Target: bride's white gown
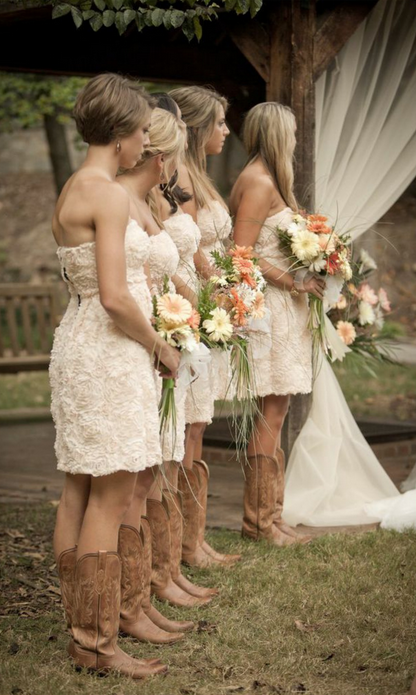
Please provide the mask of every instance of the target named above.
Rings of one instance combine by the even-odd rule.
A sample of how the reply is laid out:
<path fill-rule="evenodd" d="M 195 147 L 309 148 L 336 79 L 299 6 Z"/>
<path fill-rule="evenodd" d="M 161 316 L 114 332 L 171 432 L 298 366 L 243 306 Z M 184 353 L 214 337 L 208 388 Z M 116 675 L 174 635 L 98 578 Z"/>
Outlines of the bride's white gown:
<path fill-rule="evenodd" d="M 349 409 L 334 373 L 329 363 L 323 358 L 313 389 L 313 402 L 309 416 L 293 448 L 287 467 L 284 512 L 284 520 L 291 525 L 330 526 L 369 524 L 380 520 L 382 528 L 394 528 L 401 530 L 406 527 L 416 528 L 416 489 L 401 495 L 384 470 L 361 433 Z"/>

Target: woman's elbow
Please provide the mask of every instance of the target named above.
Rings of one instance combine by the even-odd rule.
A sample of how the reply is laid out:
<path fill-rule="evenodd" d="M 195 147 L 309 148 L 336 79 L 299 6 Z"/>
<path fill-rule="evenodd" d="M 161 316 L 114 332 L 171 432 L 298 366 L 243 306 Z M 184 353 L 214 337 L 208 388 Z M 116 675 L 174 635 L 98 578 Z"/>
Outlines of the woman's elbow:
<path fill-rule="evenodd" d="M 116 315 L 120 313 L 125 302 L 125 298 L 124 293 L 109 291 L 104 290 L 100 292 L 100 302 L 102 306 L 109 315 Z"/>

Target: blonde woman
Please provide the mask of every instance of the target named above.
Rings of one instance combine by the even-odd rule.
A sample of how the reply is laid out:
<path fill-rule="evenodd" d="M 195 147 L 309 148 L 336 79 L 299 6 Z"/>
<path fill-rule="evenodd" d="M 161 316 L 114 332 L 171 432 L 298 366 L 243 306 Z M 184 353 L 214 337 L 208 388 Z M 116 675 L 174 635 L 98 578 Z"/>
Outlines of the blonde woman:
<path fill-rule="evenodd" d="M 271 313 L 272 349 L 268 356 L 253 362 L 255 390 L 260 402 L 261 417 L 258 421 L 248 448 L 249 464 L 246 471 L 244 502 L 243 536 L 256 540 L 263 538 L 280 547 L 309 539 L 299 535 L 282 521 L 284 485 L 284 456 L 281 447 L 281 431 L 287 412 L 291 394 L 311 392 L 312 358 L 311 337 L 307 327 L 308 312 L 307 293 L 312 293 L 322 299 L 324 286 L 322 279 L 312 276 L 306 282 L 298 283 L 295 276 L 289 272 L 289 262 L 280 250 L 274 228 L 290 224 L 292 211 L 298 211 L 298 206 L 293 190 L 293 159 L 296 142 L 296 124 L 294 115 L 289 108 L 275 102 L 268 102 L 257 105 L 247 113 L 243 130 L 243 141 L 248 154 L 248 162 L 235 183 L 230 198 L 232 212 L 235 216 L 234 239 L 237 244 L 253 247 L 267 283 L 266 304 Z"/>
<path fill-rule="evenodd" d="M 206 172 L 206 156 L 220 154 L 229 131 L 225 118 L 228 105 L 226 99 L 213 90 L 200 87 L 185 87 L 169 92 L 181 111 L 182 118 L 187 125 L 188 145 L 185 155 L 185 163 L 180 169 L 178 183 L 185 192 L 192 196 L 183 206 L 183 210 L 191 215 L 201 231 L 201 242 L 195 257 L 196 268 L 204 279 L 213 274 L 210 254 L 214 249 L 221 250 L 231 235 L 231 220 L 225 203 Z M 203 567 L 217 564 L 228 565 L 238 560 L 240 556 L 225 555 L 217 552 L 208 544 L 204 537 L 205 532 L 208 482 L 209 473 L 206 464 L 201 460 L 203 435 L 206 425 L 212 421 L 215 399 L 226 399 L 230 397 L 231 370 L 227 353 L 219 350 L 212 350 L 212 367 L 209 381 L 199 379 L 192 386 L 187 400 L 186 419 L 188 423 L 184 469 L 178 477 L 185 504 L 184 518 L 185 526 L 182 557 L 188 564 Z"/>
<path fill-rule="evenodd" d="M 50 371 L 53 416 L 55 421 L 58 468 L 66 473 L 65 486 L 58 509 L 54 545 L 68 625 L 72 635 L 69 653 L 77 666 L 99 671 L 113 670 L 135 678 L 167 671 L 159 660 L 140 661 L 124 653 L 117 644 L 121 605 L 126 599 L 125 591 L 120 591 L 122 567 L 118 550 L 119 529 L 136 494 L 142 506 L 154 479 L 153 468 L 162 462 L 158 430 L 158 408 L 153 361 L 161 362 L 175 377 L 180 356 L 157 335 L 151 324 L 151 299 L 145 270 L 151 246 L 147 234 L 133 218 L 133 207 L 126 192 L 115 179 L 119 167 L 134 168 L 147 144 L 152 100 L 137 83 L 117 75 L 107 74 L 93 78 L 79 94 L 74 111 L 78 131 L 89 146 L 86 160 L 66 184 L 57 202 L 52 225 L 63 276 L 71 289 L 71 300 L 65 316 L 55 335 Z"/>
<path fill-rule="evenodd" d="M 150 192 L 156 185 L 167 182 L 175 172 L 184 152 L 186 137 L 186 128 L 172 114 L 156 107 L 152 113 L 148 144 L 141 160 L 136 167 L 119 177 L 119 181 L 128 194 L 132 205 L 132 216 L 148 234 L 151 244 L 149 267 L 153 294 L 162 294 L 165 276 L 169 278 L 170 289 L 180 293 L 195 304 L 196 296 L 192 289 L 177 272 L 180 259 L 176 246 L 166 231 L 162 230 L 154 200 L 149 198 Z M 181 510 L 169 491 L 162 492 L 164 477 L 158 475 L 147 499 L 147 519 L 150 525 L 153 555 L 152 590 L 159 598 L 177 606 L 192 606 L 207 603 L 213 593 L 187 581 L 180 572 L 180 535 L 178 531 L 178 516 Z M 162 448 L 165 465 L 169 465 L 171 461 L 180 463 L 184 455 L 185 417 L 185 402 L 177 402 L 177 429 L 162 438 Z M 139 638 L 152 637 L 152 641 L 174 641 L 166 636 L 155 631 L 146 615 L 137 615 L 136 626 L 128 632 Z M 142 512 L 139 502 L 135 513 L 133 504 L 125 524 L 140 530 Z M 138 539 L 130 529 L 131 544 L 138 545 Z"/>

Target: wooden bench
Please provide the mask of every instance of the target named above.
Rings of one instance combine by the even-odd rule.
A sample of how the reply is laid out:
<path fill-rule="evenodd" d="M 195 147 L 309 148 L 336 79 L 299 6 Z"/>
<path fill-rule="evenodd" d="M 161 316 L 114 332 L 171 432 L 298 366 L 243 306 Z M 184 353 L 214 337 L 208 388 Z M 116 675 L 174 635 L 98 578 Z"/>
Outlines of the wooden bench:
<path fill-rule="evenodd" d="M 21 371 L 44 370 L 48 369 L 54 331 L 60 320 L 58 288 L 57 284 L 46 284 L 38 285 L 10 283 L 11 284 L 0 284 L 0 373 L 16 373 Z"/>

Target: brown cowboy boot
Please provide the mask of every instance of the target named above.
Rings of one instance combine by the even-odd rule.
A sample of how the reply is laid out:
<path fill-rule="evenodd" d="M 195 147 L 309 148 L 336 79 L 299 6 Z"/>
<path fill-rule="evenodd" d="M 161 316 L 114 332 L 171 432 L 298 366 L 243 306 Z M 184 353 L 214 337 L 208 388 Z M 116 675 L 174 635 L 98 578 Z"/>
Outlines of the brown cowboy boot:
<path fill-rule="evenodd" d="M 72 624 L 73 607 L 74 599 L 75 571 L 76 563 L 76 554 L 77 546 L 61 552 L 57 561 L 57 568 L 59 577 L 61 592 L 61 597 L 65 613 L 67 623 L 67 627 L 71 632 Z"/>
<path fill-rule="evenodd" d="M 217 561 L 203 550 L 199 543 L 199 515 L 201 512 L 201 506 L 198 500 L 199 495 L 200 479 L 197 469 L 180 468 L 178 478 L 178 488 L 180 492 L 182 501 L 183 525 L 182 550 L 182 560 L 185 564 L 196 567 L 205 568 L 219 565 Z"/>
<path fill-rule="evenodd" d="M 286 546 L 298 543 L 296 539 L 282 532 L 274 522 L 277 512 L 277 501 L 279 494 L 279 489 L 282 484 L 282 476 L 277 459 L 273 457 L 261 455 L 247 457 L 249 462 L 245 469 L 244 504 L 244 510 L 242 536 L 256 541 L 264 539 L 277 546 Z"/>
<path fill-rule="evenodd" d="M 141 522 L 141 528 L 140 532 L 143 544 L 143 592 L 142 609 L 153 623 L 164 631 L 172 633 L 185 632 L 193 630 L 196 625 L 191 621 L 174 621 L 167 618 L 160 613 L 151 602 L 151 587 L 152 565 L 152 544 L 151 533 L 149 523 L 146 517 L 142 517 Z"/>
<path fill-rule="evenodd" d="M 311 535 L 297 533 L 296 530 L 285 523 L 282 517 L 284 500 L 285 456 L 284 452 L 281 448 L 277 448 L 276 457 L 279 469 L 278 486 L 278 491 L 276 503 L 276 512 L 272 523 L 283 533 L 295 539 L 299 544 L 308 544 L 312 539 Z"/>
<path fill-rule="evenodd" d="M 182 574 L 181 569 L 182 540 L 183 532 L 183 524 L 181 502 L 181 498 L 179 492 L 163 490 L 164 500 L 169 516 L 169 520 L 171 540 L 171 575 L 173 580 L 178 586 L 191 595 L 198 597 L 212 597 L 219 593 L 217 589 L 201 587 L 194 584 L 190 581 Z"/>
<path fill-rule="evenodd" d="M 192 462 L 198 473 L 200 482 L 199 489 L 198 501 L 200 505 L 199 520 L 199 528 L 198 541 L 203 550 L 215 560 L 219 563 L 228 565 L 230 566 L 241 560 L 241 555 L 235 554 L 227 554 L 219 553 L 206 542 L 205 535 L 207 508 L 208 495 L 209 469 L 207 465 L 204 461 L 201 460 Z"/>
<path fill-rule="evenodd" d="M 408 695 L 416 695 L 416 676 L 415 676 L 413 681 L 412 682 L 410 689 L 407 694 Z"/>
<path fill-rule="evenodd" d="M 119 533 L 119 552 L 122 567 L 121 578 L 121 592 L 120 631 L 140 641 L 156 644 L 171 644 L 183 639 L 184 634 L 179 632 L 173 633 L 162 630 L 154 624 L 142 608 L 144 593 L 144 581 L 143 558 L 144 552 L 142 539 L 139 532 L 133 526 L 121 525 Z"/>
<path fill-rule="evenodd" d="M 169 515 L 163 503 L 152 499 L 147 499 L 147 517 L 150 525 L 152 540 L 152 573 L 151 590 L 160 600 L 164 600 L 176 606 L 191 606 L 202 605 L 211 601 L 209 597 L 200 598 L 193 596 L 182 590 L 178 585 L 173 582 L 171 575 L 171 543 L 169 523 Z"/>
<path fill-rule="evenodd" d="M 120 597 L 121 563 L 118 554 L 113 551 L 101 551 L 83 555 L 77 562 L 75 573 L 74 607 L 72 629 L 73 637 L 67 650 L 77 666 L 104 673 L 112 670 L 136 679 L 159 673 L 166 673 L 168 668 L 157 660 L 138 660 L 123 652 L 117 644 L 120 612 Z"/>

